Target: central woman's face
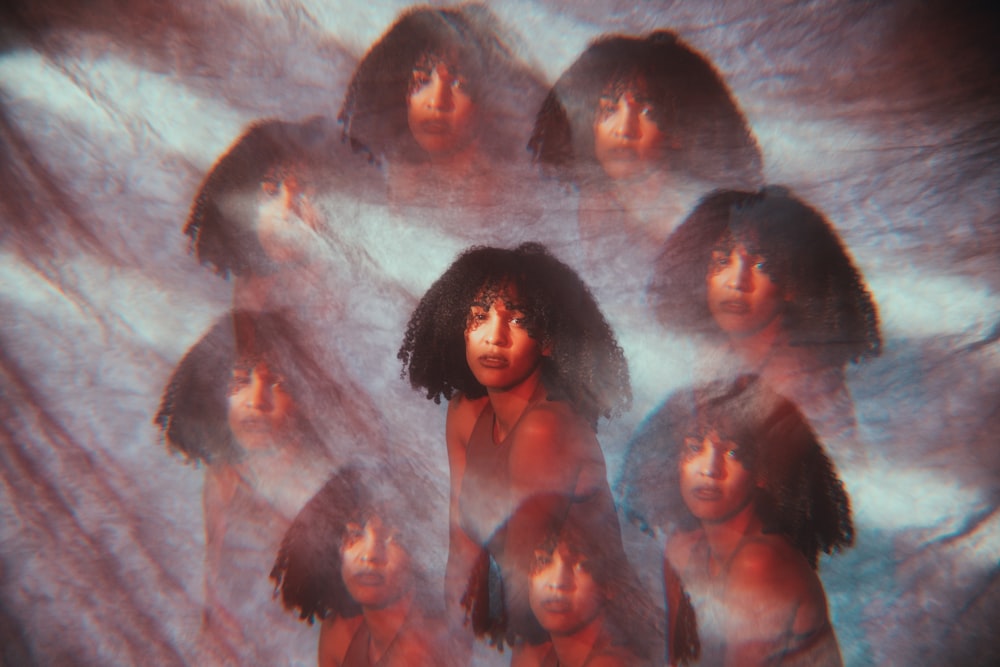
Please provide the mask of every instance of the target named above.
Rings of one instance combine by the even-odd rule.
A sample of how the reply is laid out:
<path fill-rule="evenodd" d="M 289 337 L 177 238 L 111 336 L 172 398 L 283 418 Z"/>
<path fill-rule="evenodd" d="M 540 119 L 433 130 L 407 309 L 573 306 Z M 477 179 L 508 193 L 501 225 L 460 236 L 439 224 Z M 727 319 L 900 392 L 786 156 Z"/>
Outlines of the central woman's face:
<path fill-rule="evenodd" d="M 655 109 L 646 92 L 646 87 L 642 81 L 634 81 L 622 90 L 617 86 L 611 86 L 600 99 L 593 126 L 595 156 L 609 178 L 613 180 L 629 180 L 642 177 L 660 165 L 666 136 L 655 121 Z"/>
<path fill-rule="evenodd" d="M 692 434 L 685 438 L 679 465 L 681 495 L 688 508 L 697 519 L 704 522 L 722 522 L 734 516 L 750 503 L 756 483 L 754 474 L 746 469 L 738 457 L 738 445 L 712 429 L 705 435 Z"/>
<path fill-rule="evenodd" d="M 389 606 L 403 598 L 412 589 L 413 579 L 410 556 L 401 543 L 399 532 L 376 516 L 361 524 L 352 522 L 346 525 L 340 548 L 341 562 L 341 576 L 350 595 L 360 606 L 374 609 L 381 609 Z"/>
<path fill-rule="evenodd" d="M 530 607 L 540 625 L 552 635 L 571 635 L 584 628 L 599 618 L 604 604 L 604 596 L 600 586 L 589 571 L 584 560 L 572 556 L 562 543 L 551 553 L 540 551 L 536 553 L 529 594 Z"/>
<path fill-rule="evenodd" d="M 743 338 L 754 335 L 772 324 L 779 324 L 786 302 L 785 292 L 771 279 L 764 258 L 748 251 L 745 245 L 738 244 L 731 249 L 717 249 L 712 251 L 706 278 L 708 308 L 719 327 L 730 336 Z"/>
<path fill-rule="evenodd" d="M 518 305 L 517 291 L 509 287 L 495 295 L 485 296 L 473 303 L 470 308 L 465 336 L 467 363 L 477 381 L 488 389 L 500 391 L 514 389 L 540 370 L 541 358 L 547 353 L 539 342 L 529 335 L 527 317 L 523 308 Z"/>
<path fill-rule="evenodd" d="M 230 385 L 228 416 L 229 426 L 238 443 L 246 449 L 267 450 L 279 445 L 289 435 L 288 431 L 296 411 L 294 401 L 286 389 L 283 377 L 262 360 L 250 365 L 238 365 L 233 369 Z"/>
<path fill-rule="evenodd" d="M 457 153 L 468 147 L 476 136 L 478 112 L 477 106 L 470 93 L 468 83 L 456 65 L 440 60 L 425 57 L 418 61 L 412 71 L 407 101 L 408 105 L 408 124 L 412 135 L 420 147 L 432 156 L 445 156 Z"/>

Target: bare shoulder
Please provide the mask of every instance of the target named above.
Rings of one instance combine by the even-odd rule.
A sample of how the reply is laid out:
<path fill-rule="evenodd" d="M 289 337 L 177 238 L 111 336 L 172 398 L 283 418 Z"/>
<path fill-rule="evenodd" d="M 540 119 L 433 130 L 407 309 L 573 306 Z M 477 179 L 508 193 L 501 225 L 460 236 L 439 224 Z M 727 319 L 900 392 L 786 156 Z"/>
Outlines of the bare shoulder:
<path fill-rule="evenodd" d="M 794 614 L 793 631 L 795 635 L 806 635 L 828 624 L 827 602 L 821 581 L 802 554 L 786 538 L 776 535 L 764 535 L 749 542 L 743 546 L 733 559 L 729 573 L 729 584 L 732 590 L 759 600 L 770 600 L 774 607 L 785 606 Z"/>
<path fill-rule="evenodd" d="M 319 642 L 319 667 L 338 667 L 342 664 L 348 648 L 353 638 L 363 621 L 363 616 L 359 616 L 348 618 L 338 616 L 325 619 L 322 623 Z"/>
<path fill-rule="evenodd" d="M 534 450 L 552 448 L 567 448 L 582 451 L 599 448 L 595 434 L 588 424 L 565 403 L 557 401 L 542 401 L 529 407 L 521 417 L 514 433 L 513 447 L 527 446 Z"/>
<path fill-rule="evenodd" d="M 668 563 L 672 566 L 674 570 L 679 572 L 686 568 L 690 560 L 692 551 L 695 545 L 703 536 L 703 532 L 700 528 L 692 531 L 679 531 L 672 534 L 666 542 L 665 557 Z"/>
<path fill-rule="evenodd" d="M 470 399 L 463 394 L 459 393 L 448 404 L 446 423 L 446 433 L 449 441 L 449 445 L 453 442 L 463 444 L 467 443 L 477 420 L 488 402 L 488 396 L 475 399 Z"/>

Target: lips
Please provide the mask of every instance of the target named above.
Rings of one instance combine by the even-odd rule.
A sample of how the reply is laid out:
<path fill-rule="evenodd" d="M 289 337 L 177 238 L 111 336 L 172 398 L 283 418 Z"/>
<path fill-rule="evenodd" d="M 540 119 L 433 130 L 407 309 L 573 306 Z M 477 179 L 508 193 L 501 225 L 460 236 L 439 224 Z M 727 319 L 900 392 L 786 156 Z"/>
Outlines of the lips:
<path fill-rule="evenodd" d="M 711 486 L 699 486 L 692 491 L 692 495 L 696 498 L 703 501 L 717 501 L 722 499 L 723 495 L 722 491 L 719 487 Z"/>
<path fill-rule="evenodd" d="M 268 433 L 272 431 L 272 423 L 270 419 L 250 417 L 240 420 L 239 425 L 242 431 L 249 433 Z"/>
<path fill-rule="evenodd" d="M 507 368 L 509 366 L 509 362 L 505 357 L 494 355 L 481 355 L 478 359 L 479 364 L 484 368 L 499 369 Z"/>
<path fill-rule="evenodd" d="M 540 607 L 546 612 L 554 614 L 564 614 L 571 611 L 571 603 L 565 598 L 554 597 L 552 598 L 548 598 L 542 601 Z"/>
<path fill-rule="evenodd" d="M 451 125 L 449 122 L 442 120 L 428 120 L 420 123 L 420 129 L 425 133 L 433 135 L 446 135 L 451 133 Z"/>
<path fill-rule="evenodd" d="M 353 577 L 355 582 L 361 586 L 372 587 L 379 587 L 384 585 L 385 581 L 385 577 L 383 574 L 376 572 L 364 572 L 358 574 Z"/>
<path fill-rule="evenodd" d="M 740 300 L 727 300 L 719 303 L 719 309 L 723 312 L 731 314 L 744 315 L 750 312 L 750 305 L 744 301 Z"/>

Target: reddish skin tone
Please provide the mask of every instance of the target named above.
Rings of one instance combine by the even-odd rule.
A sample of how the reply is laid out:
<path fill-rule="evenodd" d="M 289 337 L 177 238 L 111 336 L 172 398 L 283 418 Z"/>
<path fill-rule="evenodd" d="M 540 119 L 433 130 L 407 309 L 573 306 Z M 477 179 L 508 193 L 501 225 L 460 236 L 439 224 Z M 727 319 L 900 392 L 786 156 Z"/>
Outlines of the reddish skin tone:
<path fill-rule="evenodd" d="M 407 100 L 408 122 L 412 135 L 420 147 L 430 155 L 432 161 L 441 160 L 448 161 L 458 156 L 472 146 L 477 131 L 478 109 L 467 89 L 466 81 L 454 67 L 444 62 L 430 64 L 421 62 L 414 66 L 410 92 Z"/>
<path fill-rule="evenodd" d="M 604 618 L 603 609 L 605 601 L 604 593 L 578 557 L 573 557 L 562 543 L 553 553 L 541 552 L 536 554 L 536 566 L 531 578 L 529 598 L 532 611 L 539 623 L 550 635 L 553 646 L 562 667 L 578 667 L 584 663 L 601 635 Z"/>
<path fill-rule="evenodd" d="M 398 541 L 398 531 L 392 526 L 383 523 L 380 517 L 374 517 L 363 525 L 352 523 L 346 525 L 341 547 L 341 575 L 352 598 L 362 606 L 362 615 L 351 618 L 329 618 L 323 621 L 319 645 L 319 667 L 341 666 L 352 640 L 363 621 L 371 637 L 369 655 L 373 662 L 378 662 L 395 640 L 405 642 L 407 651 L 402 653 L 416 665 L 431 664 L 419 661 L 411 651 L 427 652 L 427 647 L 415 637 L 400 635 L 413 603 L 413 574 L 409 554 Z"/>
<path fill-rule="evenodd" d="M 692 436 L 685 439 L 683 454 L 680 462 L 681 470 L 680 479 L 682 498 L 694 516 L 704 523 L 719 523 L 739 513 L 750 501 L 756 481 L 754 477 L 736 458 L 738 447 L 735 443 L 720 436 L 714 429 L 704 436 Z"/>
<path fill-rule="evenodd" d="M 518 301 L 516 292 L 507 289 L 491 304 L 470 304 L 469 326 L 465 334 L 467 358 L 474 375 L 487 388 L 487 396 L 472 400 L 459 393 L 449 403 L 446 432 L 450 472 L 450 526 L 449 555 L 446 576 L 446 602 L 455 615 L 455 626 L 461 625 L 464 612 L 460 601 L 481 546 L 461 528 L 459 505 L 465 469 L 467 446 L 477 419 L 489 401 L 495 415 L 494 441 L 501 442 L 517 427 L 515 439 L 510 443 L 509 472 L 511 484 L 511 507 L 517 507 L 532 495 L 550 492 L 566 496 L 590 494 L 607 482 L 602 453 L 592 430 L 564 402 L 532 401 L 541 384 L 541 358 L 550 354 L 550 349 L 530 337 L 524 327 L 523 312 L 510 306 Z M 508 528 L 508 543 L 513 542 L 522 530 L 513 520 Z M 520 645 L 514 647 L 512 665 L 524 664 L 525 657 Z M 457 626 L 453 632 L 464 632 Z M 505 361 L 493 362 L 494 357 Z"/>
<path fill-rule="evenodd" d="M 751 500 L 754 487 L 764 483 L 732 455 L 736 445 L 712 430 L 706 436 L 689 439 L 697 451 L 689 452 L 687 446 L 679 464 L 682 494 L 689 509 L 701 521 L 701 528 L 674 536 L 667 543 L 665 559 L 682 576 L 698 612 L 704 659 L 727 666 L 788 665 L 842 665 L 841 657 L 829 622 L 826 598 L 820 580 L 801 553 L 784 536 L 763 533 L 763 525 Z M 727 492 L 714 501 L 709 493 L 698 499 L 691 493 L 707 482 L 712 486 L 722 479 Z M 700 544 L 708 544 L 708 563 L 697 562 Z M 705 609 L 715 612 L 704 616 Z"/>
<path fill-rule="evenodd" d="M 601 98 L 593 126 L 595 155 L 608 177 L 615 181 L 627 181 L 643 177 L 658 167 L 666 136 L 653 119 L 653 105 L 646 97 L 642 85 L 633 85 L 617 98 L 611 93 Z"/>
<path fill-rule="evenodd" d="M 720 329 L 728 335 L 733 346 L 747 358 L 753 360 L 764 358 L 782 333 L 782 315 L 786 304 L 791 298 L 791 294 L 774 283 L 766 271 L 766 265 L 762 257 L 750 253 L 741 242 L 730 251 L 720 250 L 713 251 L 706 277 L 708 308 Z"/>
<path fill-rule="evenodd" d="M 241 446 L 250 451 L 264 451 L 273 449 L 282 437 L 286 437 L 296 412 L 294 400 L 285 390 L 282 377 L 271 370 L 265 362 L 259 361 L 252 368 L 238 367 L 233 370 L 229 400 L 228 420 L 231 431 Z"/>

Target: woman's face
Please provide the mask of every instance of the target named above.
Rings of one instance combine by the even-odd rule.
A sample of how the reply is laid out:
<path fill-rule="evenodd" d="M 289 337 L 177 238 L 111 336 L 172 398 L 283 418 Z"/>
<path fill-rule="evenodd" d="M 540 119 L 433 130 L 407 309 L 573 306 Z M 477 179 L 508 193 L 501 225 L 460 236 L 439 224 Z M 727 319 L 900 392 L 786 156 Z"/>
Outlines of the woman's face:
<path fill-rule="evenodd" d="M 652 102 L 648 97 L 645 83 L 641 79 L 635 80 L 624 87 L 611 85 L 600 98 L 593 126 L 595 156 L 609 178 L 613 180 L 630 180 L 642 177 L 660 165 L 665 141 L 665 134 L 654 120 L 655 110 Z"/>
<path fill-rule="evenodd" d="M 460 152 L 470 145 L 477 133 L 477 106 L 470 93 L 467 81 L 456 64 L 424 56 L 418 61 L 412 71 L 408 95 L 408 122 L 411 133 L 419 146 L 433 157 L 447 156 Z"/>
<path fill-rule="evenodd" d="M 785 292 L 774 282 L 768 273 L 765 258 L 748 251 L 745 245 L 738 243 L 730 249 L 720 248 L 712 251 L 706 278 L 708 308 L 719 327 L 730 336 L 739 338 L 751 336 L 773 324 L 778 325 L 787 300 Z"/>
<path fill-rule="evenodd" d="M 477 381 L 489 390 L 507 390 L 515 388 L 539 371 L 542 357 L 548 353 L 539 342 L 529 335 L 527 318 L 524 309 L 520 306 L 516 290 L 511 287 L 507 287 L 496 293 L 483 296 L 471 305 L 465 335 L 467 363 Z"/>
<path fill-rule="evenodd" d="M 736 514 L 750 503 L 756 483 L 755 475 L 744 467 L 738 456 L 739 445 L 731 440 L 723 437 L 715 430 L 711 429 L 703 435 L 694 433 L 685 438 L 679 464 L 681 495 L 690 512 L 702 522 L 723 522 Z"/>
<path fill-rule="evenodd" d="M 299 263 L 308 259 L 315 250 L 320 221 L 320 214 L 312 202 L 309 190 L 294 173 L 286 173 L 277 178 L 266 179 L 262 186 L 258 207 L 257 232 L 259 242 L 264 251 L 271 260 L 280 264 Z"/>
<path fill-rule="evenodd" d="M 605 600 L 602 589 L 588 570 L 586 560 L 573 554 L 561 542 L 552 553 L 543 550 L 536 553 L 529 594 L 530 607 L 540 625 L 552 635 L 572 635 L 599 619 Z"/>
<path fill-rule="evenodd" d="M 341 576 L 350 595 L 360 606 L 372 609 L 385 608 L 400 600 L 412 589 L 413 579 L 410 555 L 401 543 L 399 531 L 376 516 L 371 518 L 363 524 L 350 522 L 346 525 L 340 548 L 341 564 Z"/>
<path fill-rule="evenodd" d="M 262 360 L 249 364 L 239 364 L 233 369 L 230 385 L 228 413 L 229 426 L 238 443 L 247 450 L 268 450 L 279 446 L 288 435 L 296 410 L 295 402 L 287 391 L 283 377 Z"/>

